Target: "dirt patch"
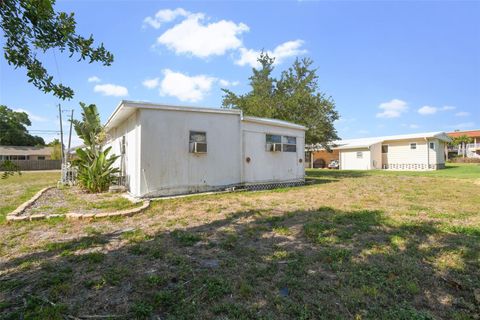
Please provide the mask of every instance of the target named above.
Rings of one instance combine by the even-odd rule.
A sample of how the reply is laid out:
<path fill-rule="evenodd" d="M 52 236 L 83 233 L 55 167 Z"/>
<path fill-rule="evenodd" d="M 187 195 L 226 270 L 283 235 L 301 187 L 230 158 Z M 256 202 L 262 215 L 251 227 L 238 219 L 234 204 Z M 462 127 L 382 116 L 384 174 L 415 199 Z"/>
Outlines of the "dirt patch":
<path fill-rule="evenodd" d="M 63 215 L 72 212 L 79 214 L 96 214 L 108 211 L 113 211 L 129 209 L 138 206 L 119 194 L 106 193 L 96 194 L 87 193 L 76 187 L 69 188 L 53 188 L 46 191 L 29 207 L 19 216 L 46 215 Z"/>

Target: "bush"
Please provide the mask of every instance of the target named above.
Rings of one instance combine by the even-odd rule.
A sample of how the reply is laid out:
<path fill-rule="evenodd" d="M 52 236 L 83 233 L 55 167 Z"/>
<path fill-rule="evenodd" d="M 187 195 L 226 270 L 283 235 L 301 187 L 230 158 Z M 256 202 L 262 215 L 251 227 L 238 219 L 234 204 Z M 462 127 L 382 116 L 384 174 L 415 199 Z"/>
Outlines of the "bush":
<path fill-rule="evenodd" d="M 6 160 L 2 163 L 0 163 L 0 171 L 3 171 L 1 178 L 1 179 L 5 179 L 9 177 L 9 176 L 13 176 L 16 173 L 18 173 L 18 175 L 21 175 L 21 172 L 19 168 L 16 164 L 9 160 Z"/>
<path fill-rule="evenodd" d="M 466 158 L 460 157 L 457 157 L 450 159 L 449 162 L 456 163 L 480 163 L 480 158 L 470 158 L 464 157 Z"/>

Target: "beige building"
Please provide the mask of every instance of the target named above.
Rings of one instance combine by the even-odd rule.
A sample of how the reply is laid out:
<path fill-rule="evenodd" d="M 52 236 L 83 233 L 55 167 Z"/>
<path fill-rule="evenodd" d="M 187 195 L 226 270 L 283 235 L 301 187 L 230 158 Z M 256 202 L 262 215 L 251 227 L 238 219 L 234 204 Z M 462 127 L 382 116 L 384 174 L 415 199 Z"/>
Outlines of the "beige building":
<path fill-rule="evenodd" d="M 340 165 L 340 169 L 349 170 L 366 170 L 377 169 L 400 170 L 434 170 L 444 168 L 445 164 L 446 145 L 450 140 L 446 133 L 442 132 L 430 132 L 428 133 L 423 133 L 389 136 L 335 141 L 332 145 L 332 149 L 338 153 L 338 158 Z M 315 150 L 315 146 L 308 146 L 307 151 Z M 317 151 L 319 157 L 322 151 Z"/>
<path fill-rule="evenodd" d="M 50 160 L 53 149 L 52 147 L 44 147 L 22 146 L 0 146 L 0 160 Z"/>

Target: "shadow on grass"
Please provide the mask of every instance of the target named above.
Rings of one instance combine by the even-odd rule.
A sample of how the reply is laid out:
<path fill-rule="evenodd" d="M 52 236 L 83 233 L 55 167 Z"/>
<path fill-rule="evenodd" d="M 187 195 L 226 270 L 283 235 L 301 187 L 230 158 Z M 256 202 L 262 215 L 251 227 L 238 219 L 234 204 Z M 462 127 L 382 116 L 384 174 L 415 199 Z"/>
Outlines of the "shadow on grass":
<path fill-rule="evenodd" d="M 349 178 L 353 178 L 364 177 L 370 174 L 366 171 L 343 170 L 315 169 L 306 169 L 306 175 L 308 178 L 323 179 L 332 179 Z"/>
<path fill-rule="evenodd" d="M 246 211 L 233 214 L 227 218 L 198 226 L 148 235 L 137 229 L 105 234 L 99 233 L 67 242 L 50 244 L 41 249 L 17 259 L 6 261 L 0 267 L 0 318 L 5 319 L 33 318 L 48 319 L 81 318 L 87 314 L 126 318 L 148 319 L 154 317 L 179 319 L 294 319 L 342 318 L 393 319 L 473 318 L 480 310 L 474 294 L 480 290 L 479 260 L 480 239 L 460 233 L 442 233 L 436 225 L 427 223 L 396 224 L 388 220 L 381 211 L 358 211 L 346 212 L 323 207 L 313 211 L 281 212 Z"/>

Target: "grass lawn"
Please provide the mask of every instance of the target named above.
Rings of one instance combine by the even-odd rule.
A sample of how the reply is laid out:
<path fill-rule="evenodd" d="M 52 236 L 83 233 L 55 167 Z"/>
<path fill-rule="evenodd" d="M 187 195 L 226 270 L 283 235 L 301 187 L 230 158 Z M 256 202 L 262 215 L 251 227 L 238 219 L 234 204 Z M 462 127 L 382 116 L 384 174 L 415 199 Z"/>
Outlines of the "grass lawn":
<path fill-rule="evenodd" d="M 60 177 L 60 171 L 44 171 L 40 172 L 29 171 L 25 172 L 22 172 L 22 175 L 15 175 L 6 179 L 0 179 L 0 224 L 4 223 L 7 214 L 32 197 L 32 196 L 43 188 L 48 186 L 55 185 Z"/>
<path fill-rule="evenodd" d="M 442 171 L 421 173 L 373 171 L 368 172 L 350 171 L 310 170 L 306 173 L 315 182 L 308 186 L 257 192 L 245 192 L 157 201 L 143 214 L 127 218 L 86 221 L 69 221 L 61 219 L 0 225 L 0 319 L 60 319 L 107 314 L 112 318 L 213 319 L 480 319 L 480 165 L 456 165 Z M 29 188 L 40 188 L 50 179 L 24 176 L 1 182 L 1 210 L 21 202 Z"/>

